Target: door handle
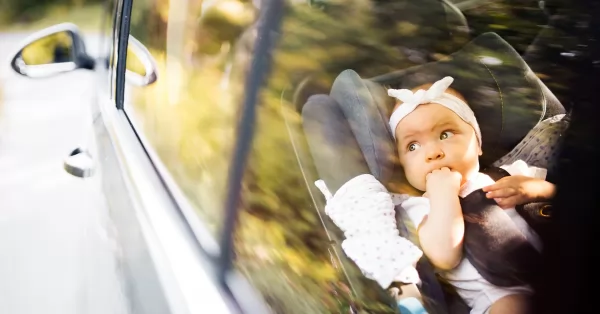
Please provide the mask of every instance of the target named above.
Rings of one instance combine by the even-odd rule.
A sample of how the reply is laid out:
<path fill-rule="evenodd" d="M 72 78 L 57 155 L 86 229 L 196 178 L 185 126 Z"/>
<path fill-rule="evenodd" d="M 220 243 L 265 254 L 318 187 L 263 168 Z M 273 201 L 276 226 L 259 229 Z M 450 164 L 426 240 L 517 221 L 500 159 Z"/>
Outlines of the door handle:
<path fill-rule="evenodd" d="M 70 154 L 64 161 L 64 168 L 66 172 L 76 177 L 84 178 L 92 176 L 94 173 L 94 161 L 91 155 L 86 151 L 80 148 L 77 148 L 70 153 Z"/>

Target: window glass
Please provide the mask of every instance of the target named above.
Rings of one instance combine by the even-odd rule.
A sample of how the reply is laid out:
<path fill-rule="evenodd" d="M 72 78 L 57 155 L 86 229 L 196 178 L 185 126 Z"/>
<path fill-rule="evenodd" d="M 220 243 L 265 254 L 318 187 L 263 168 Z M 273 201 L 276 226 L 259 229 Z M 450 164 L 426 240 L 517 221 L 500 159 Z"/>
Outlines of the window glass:
<path fill-rule="evenodd" d="M 479 158 L 476 150 L 472 151 L 474 161 L 485 167 L 511 164 L 518 158 L 552 172 L 550 160 L 555 160 L 560 137 L 566 126 L 562 118 L 567 106 L 560 84 L 569 82 L 556 73 L 568 73 L 569 63 L 566 59 L 557 64 L 548 56 L 573 44 L 562 37 L 537 2 L 491 1 L 462 1 L 462 9 L 446 1 L 381 1 L 354 0 L 350 1 L 288 1 L 272 56 L 273 62 L 258 100 L 255 136 L 244 181 L 238 228 L 235 235 L 236 267 L 252 282 L 276 313 L 390 313 L 398 310 L 393 299 L 372 280 L 366 278 L 340 247 L 345 236 L 324 211 L 325 197 L 315 186 L 315 180 L 324 179 L 332 193 L 356 175 L 371 173 L 391 192 L 422 196 L 425 189 L 406 179 L 397 147 L 387 124 L 396 101 L 387 95 L 385 88 L 413 88 L 426 83 L 433 83 L 447 75 L 455 77 L 452 87 L 463 93 L 479 122 L 483 136 L 483 155 Z M 432 266 L 423 258 L 417 267 L 423 282 L 416 294 L 408 284 L 404 296 L 415 295 L 423 299 L 429 313 L 444 313 L 443 291 L 456 291 L 436 279 Z M 401 207 L 396 208 L 399 233 L 418 243 L 414 230 L 419 221 Z M 446 295 L 453 308 L 469 310 L 453 292 Z M 444 141 L 455 133 L 441 132 L 436 138 Z M 472 128 L 470 140 L 476 149 L 478 141 Z M 545 72 L 550 64 L 557 70 L 552 74 Z M 548 50 L 544 42 L 559 42 Z"/>
<path fill-rule="evenodd" d="M 134 1 L 131 19 L 131 35 L 147 48 L 156 62 L 158 80 L 150 85 L 140 87 L 129 83 L 126 87 L 125 110 L 150 144 L 148 148 L 155 151 L 176 182 L 194 206 L 200 218 L 214 235 L 218 233 L 223 217 L 223 208 L 227 177 L 235 140 L 234 132 L 238 119 L 238 108 L 241 102 L 246 65 L 232 62 L 234 53 L 248 42 L 248 33 L 256 15 L 256 9 L 248 1 L 218 1 L 210 2 L 179 0 L 174 1 L 152 0 Z M 147 73 L 141 58 L 129 49 L 128 53 L 127 68 L 131 73 L 143 76 Z"/>
<path fill-rule="evenodd" d="M 110 94 L 113 99 L 116 95 L 116 81 L 117 73 L 116 69 L 118 57 L 118 39 L 121 23 L 122 5 L 123 1 L 113 1 L 112 5 L 107 5 L 107 10 L 111 13 L 104 22 L 107 27 L 108 27 L 106 35 L 110 39 L 106 41 L 106 47 L 104 48 L 107 54 L 108 61 L 107 62 L 110 78 L 109 77 Z"/>
<path fill-rule="evenodd" d="M 103 9 L 103 18 L 101 22 L 101 30 L 102 38 L 101 45 L 99 48 L 99 56 L 103 62 L 102 67 L 107 70 L 103 77 L 109 83 L 107 84 L 111 99 L 114 98 L 114 84 L 115 78 L 113 75 L 113 70 L 116 66 L 115 57 L 117 49 L 116 29 L 119 25 L 116 18 L 118 13 L 118 1 L 111 0 L 105 3 Z"/>
<path fill-rule="evenodd" d="M 575 21 L 566 17 L 568 13 L 578 11 L 576 7 L 571 6 L 565 1 L 544 1 L 532 0 L 524 1 L 497 0 L 493 1 L 464 1 L 462 11 L 468 21 L 469 25 L 475 36 L 487 32 L 494 32 L 508 42 L 523 58 L 540 79 L 548 86 L 563 105 L 569 106 L 568 91 L 569 82 L 572 82 L 576 75 L 569 59 L 573 52 L 580 49 L 581 40 L 573 36 L 572 31 Z M 460 2 L 456 5 L 461 7 Z"/>

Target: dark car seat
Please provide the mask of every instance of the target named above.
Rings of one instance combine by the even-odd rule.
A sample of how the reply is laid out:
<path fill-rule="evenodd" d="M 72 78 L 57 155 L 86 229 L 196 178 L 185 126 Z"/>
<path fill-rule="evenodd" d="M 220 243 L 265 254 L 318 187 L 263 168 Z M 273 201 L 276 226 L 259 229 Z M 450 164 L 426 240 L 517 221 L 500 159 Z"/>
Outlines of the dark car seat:
<path fill-rule="evenodd" d="M 396 161 L 396 149 L 387 122 L 394 103 L 392 98 L 387 96 L 386 87 L 397 88 L 412 88 L 425 83 L 433 82 L 445 76 L 452 76 L 456 79 L 452 87 L 463 94 L 477 117 L 482 133 L 484 155 L 479 159 L 482 167 L 490 165 L 515 147 L 536 124 L 544 119 L 565 112 L 564 108 L 549 89 L 538 79 L 521 57 L 508 43 L 493 32 L 481 35 L 445 59 L 366 79 L 352 70 L 343 71 L 336 79 L 328 95 L 315 95 L 309 99 L 302 111 L 304 130 L 317 171 L 333 193 L 345 182 L 358 174 L 371 173 L 392 191 L 398 191 L 398 186 L 406 185 Z M 425 285 L 423 293 L 430 296 L 437 304 L 444 303 L 444 296 L 440 296 L 440 288 L 434 280 L 432 268 L 425 262 L 418 267 Z M 343 117 L 340 130 L 333 125 L 325 128 L 321 126 L 330 122 L 322 113 L 322 106 L 334 107 Z M 352 139 L 339 142 L 339 133 L 350 134 Z M 411 229 L 400 219 L 399 224 L 401 232 Z M 347 106 L 347 102 L 354 102 L 353 106 Z M 347 159 L 342 156 L 354 156 Z"/>
<path fill-rule="evenodd" d="M 355 30 L 347 26 L 331 26 L 316 18 L 306 21 L 302 18 L 288 17 L 289 24 L 283 24 L 283 31 L 286 35 L 281 38 L 278 49 L 294 54 L 300 51 L 310 51 L 314 47 L 346 52 L 343 58 L 318 60 L 316 56 L 313 62 L 319 63 L 317 71 L 296 71 L 288 75 L 293 78 L 293 102 L 299 111 L 311 95 L 328 92 L 335 77 L 343 70 L 349 68 L 357 69 L 364 75 L 375 75 L 393 70 L 411 67 L 433 61 L 436 56 L 449 54 L 458 50 L 470 40 L 469 27 L 463 14 L 448 0 L 399 0 L 397 1 L 373 1 L 369 6 L 360 9 L 366 11 L 365 15 L 369 17 L 360 28 L 377 31 L 360 34 L 351 34 Z M 333 19 L 338 15 L 345 15 L 349 10 L 350 2 L 339 5 L 323 3 L 321 12 L 327 15 L 329 19 Z M 313 30 L 322 35 L 318 38 L 306 37 L 307 30 Z M 300 10 L 293 7 L 288 15 L 301 16 Z M 297 42 L 302 42 L 303 48 L 299 50 Z"/>

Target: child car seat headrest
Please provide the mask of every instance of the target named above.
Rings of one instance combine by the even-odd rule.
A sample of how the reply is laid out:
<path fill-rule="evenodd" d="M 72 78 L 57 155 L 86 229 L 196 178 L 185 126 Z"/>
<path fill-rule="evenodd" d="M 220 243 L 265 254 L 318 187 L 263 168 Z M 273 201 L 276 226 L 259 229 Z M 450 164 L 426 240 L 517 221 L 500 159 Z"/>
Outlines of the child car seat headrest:
<path fill-rule="evenodd" d="M 488 166 L 514 148 L 533 127 L 541 120 L 565 112 L 564 108 L 553 94 L 535 75 L 517 52 L 505 41 L 494 33 L 485 33 L 470 42 L 460 50 L 439 61 L 425 64 L 364 80 L 354 71 L 346 70 L 337 77 L 329 95 L 341 105 L 363 153 L 367 158 L 367 163 L 372 174 L 387 185 L 394 175 L 396 150 L 388 125 L 388 120 L 395 102 L 387 93 L 386 88 L 413 88 L 425 83 L 432 83 L 446 76 L 455 77 L 452 87 L 461 93 L 473 110 L 480 125 L 483 141 L 483 155 L 480 159 L 481 167 Z M 350 107 L 344 102 L 356 102 Z M 351 113 L 347 110 L 359 110 L 359 113 Z"/>
<path fill-rule="evenodd" d="M 431 61 L 431 55 L 436 53 L 447 54 L 457 51 L 471 39 L 466 17 L 450 0 L 395 0 L 393 1 L 371 1 L 369 6 L 361 7 L 359 16 L 365 19 L 358 23 L 344 23 L 335 15 L 353 12 L 356 8 L 352 1 L 341 2 L 330 7 L 327 2 L 323 2 L 325 9 L 319 9 L 320 5 L 310 6 L 309 11 L 305 5 L 290 6 L 290 14 L 283 26 L 286 36 L 282 36 L 278 42 L 277 54 L 287 56 L 276 59 L 286 63 L 277 66 L 284 70 L 290 85 L 293 89 L 292 100 L 296 109 L 300 111 L 310 96 L 329 92 L 332 82 L 341 71 L 351 68 L 364 75 L 373 76 L 403 68 L 419 65 Z M 307 54 L 311 63 L 297 62 L 295 60 L 305 60 Z M 343 56 L 336 53 L 343 52 Z"/>

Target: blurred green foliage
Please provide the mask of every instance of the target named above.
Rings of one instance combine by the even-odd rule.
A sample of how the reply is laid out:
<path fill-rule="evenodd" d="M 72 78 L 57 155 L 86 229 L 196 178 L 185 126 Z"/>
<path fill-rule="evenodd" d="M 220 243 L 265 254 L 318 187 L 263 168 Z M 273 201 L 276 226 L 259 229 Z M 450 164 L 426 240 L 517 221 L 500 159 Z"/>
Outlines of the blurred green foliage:
<path fill-rule="evenodd" d="M 219 235 L 229 166 L 232 159 L 235 131 L 254 39 L 255 10 L 249 1 L 223 0 L 204 8 L 193 2 L 182 8 L 169 7 L 164 1 L 138 1 L 134 3 L 131 34 L 147 46 L 157 61 L 161 75 L 156 84 L 140 89 L 130 89 L 137 118 L 162 160 L 196 208 L 199 216 L 215 235 Z M 340 247 L 329 242 L 297 162 L 287 128 L 296 136 L 300 135 L 300 117 L 288 101 L 281 103 L 281 91 L 296 81 L 295 70 L 305 73 L 316 68 L 306 68 L 306 51 L 311 50 L 316 62 L 326 64 L 345 55 L 345 45 L 339 48 L 339 54 L 326 54 L 327 47 L 317 48 L 313 38 L 300 38 L 286 44 L 285 55 L 292 60 L 277 70 L 261 97 L 258 113 L 257 133 L 243 185 L 240 224 L 235 237 L 236 265 L 251 281 L 277 313 L 328 313 L 347 312 L 350 304 L 373 313 L 394 313 L 391 299 L 381 303 L 383 292 L 367 279 L 348 260 L 338 261 L 333 250 Z M 290 19 L 296 21 L 285 28 L 290 32 L 295 26 L 317 19 L 313 27 L 335 27 L 337 34 L 346 36 L 342 24 L 336 26 L 328 16 L 307 8 L 293 12 Z M 348 283 L 346 275 L 350 276 L 356 282 Z M 351 293 L 351 283 L 359 294 Z M 306 50 L 296 48 L 304 42 Z M 346 268 L 347 274 L 340 268 L 341 262 Z"/>
<path fill-rule="evenodd" d="M 7 31 L 36 31 L 59 23 L 68 22 L 74 23 L 81 29 L 87 30 L 88 29 L 98 31 L 106 1 L 102 0 L 26 0 L 22 1 L 10 0 L 0 0 L 0 30 Z"/>
<path fill-rule="evenodd" d="M 82 8 L 84 5 L 101 3 L 106 2 L 103 0 L 0 0 L 0 6 L 3 10 L 0 10 L 0 24 L 17 23 L 25 23 L 32 22 L 43 17 L 45 15 L 49 13 L 49 11 L 57 7 L 74 8 Z"/>

